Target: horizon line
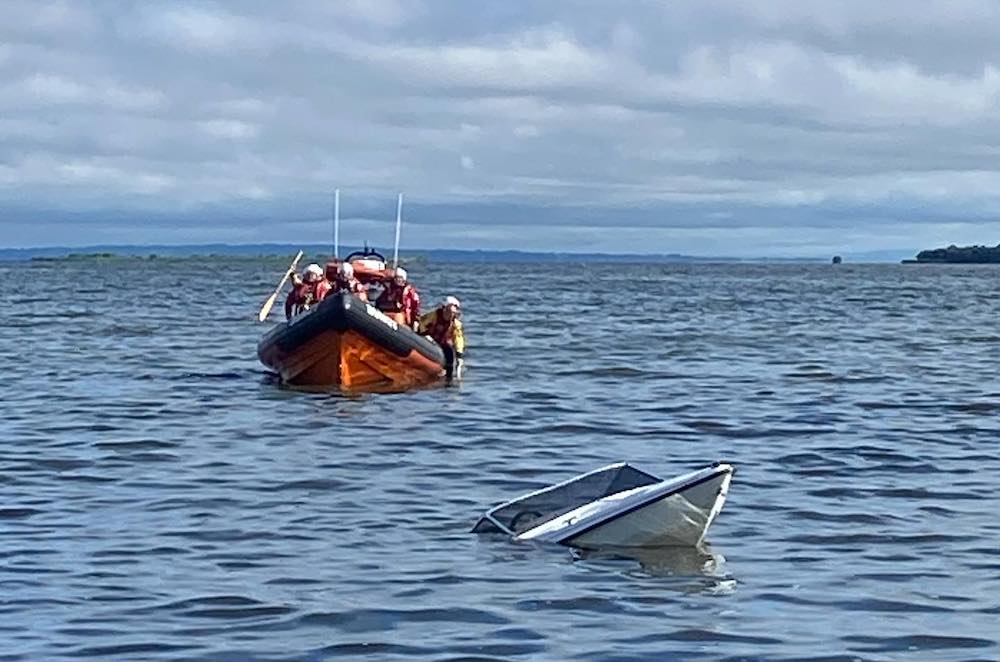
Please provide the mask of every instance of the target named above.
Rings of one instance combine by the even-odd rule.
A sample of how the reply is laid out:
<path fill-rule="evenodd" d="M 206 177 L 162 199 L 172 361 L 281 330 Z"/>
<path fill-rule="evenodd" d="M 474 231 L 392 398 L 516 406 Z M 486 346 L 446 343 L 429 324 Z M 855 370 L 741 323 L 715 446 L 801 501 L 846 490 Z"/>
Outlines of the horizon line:
<path fill-rule="evenodd" d="M 0 247 L 0 256 L 53 257 L 61 253 L 113 252 L 117 250 L 127 251 L 131 253 L 141 250 L 167 249 L 173 251 L 189 250 L 192 256 L 213 248 L 223 248 L 248 250 L 257 249 L 326 249 L 332 254 L 332 247 L 321 243 L 297 243 L 271 241 L 246 243 L 212 242 L 189 243 L 105 244 L 90 244 L 74 246 L 62 245 L 39 245 L 27 247 Z M 583 256 L 661 258 L 683 258 L 699 260 L 740 261 L 774 260 L 779 261 L 829 261 L 834 255 L 762 255 L 742 257 L 729 255 L 668 252 L 613 252 L 597 250 L 588 251 L 527 249 L 515 248 L 468 248 L 412 247 L 403 252 L 432 252 L 462 254 L 520 254 L 530 256 Z M 901 249 L 885 249 L 854 253 L 859 258 L 868 255 L 870 261 L 894 261 L 899 258 L 870 259 L 877 255 L 900 254 L 916 254 L 912 251 Z M 350 252 L 363 246 L 341 246 L 342 252 Z M 852 255 L 846 251 L 835 255 Z"/>

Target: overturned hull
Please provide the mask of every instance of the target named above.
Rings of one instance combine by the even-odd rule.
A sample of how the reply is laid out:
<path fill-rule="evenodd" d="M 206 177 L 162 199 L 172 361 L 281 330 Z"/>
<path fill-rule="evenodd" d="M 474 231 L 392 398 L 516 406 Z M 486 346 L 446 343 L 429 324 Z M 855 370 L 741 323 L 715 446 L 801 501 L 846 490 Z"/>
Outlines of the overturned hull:
<path fill-rule="evenodd" d="M 278 373 L 284 383 L 300 386 L 339 386 L 346 389 L 404 389 L 431 383 L 444 375 L 445 357 L 439 346 L 389 317 L 370 304 L 347 293 L 338 293 L 328 297 L 315 307 L 274 328 L 263 337 L 258 345 L 258 357 L 263 364 Z"/>
<path fill-rule="evenodd" d="M 587 549 L 680 546 L 699 546 L 724 504 L 733 472 L 732 465 L 720 463 L 667 481 L 620 462 L 500 505 L 485 514 L 474 527 L 473 532 L 500 532 L 509 534 L 519 541 L 552 542 Z"/>

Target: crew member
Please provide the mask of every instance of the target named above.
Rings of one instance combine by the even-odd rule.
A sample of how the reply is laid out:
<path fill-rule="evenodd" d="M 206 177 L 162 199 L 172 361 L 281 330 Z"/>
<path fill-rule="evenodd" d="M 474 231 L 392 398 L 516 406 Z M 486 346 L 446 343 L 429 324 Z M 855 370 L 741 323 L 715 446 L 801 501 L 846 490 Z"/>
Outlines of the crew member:
<path fill-rule="evenodd" d="M 376 301 L 376 306 L 384 312 L 401 313 L 403 317 L 403 323 L 407 326 L 415 329 L 420 319 L 419 311 L 420 299 L 418 292 L 412 284 L 408 283 L 406 270 L 400 266 L 393 270 L 393 277 L 385 283 L 385 288 Z"/>
<path fill-rule="evenodd" d="M 419 323 L 419 331 L 429 337 L 441 346 L 444 351 L 446 362 L 446 376 L 449 381 L 453 379 L 461 380 L 464 366 L 464 359 L 465 343 L 461 318 L 461 304 L 457 298 L 449 295 L 443 300 L 442 305 L 422 316 Z"/>
<path fill-rule="evenodd" d="M 367 302 L 367 292 L 365 287 L 355 276 L 353 266 L 348 262 L 342 262 L 338 265 L 336 277 L 332 284 L 332 293 L 347 292 Z"/>
<path fill-rule="evenodd" d="M 317 264 L 310 264 L 303 271 L 301 277 L 293 277 L 293 288 L 286 299 L 285 306 L 286 319 L 290 319 L 294 315 L 308 309 L 323 300 L 330 290 L 330 285 L 324 277 L 322 268 Z"/>

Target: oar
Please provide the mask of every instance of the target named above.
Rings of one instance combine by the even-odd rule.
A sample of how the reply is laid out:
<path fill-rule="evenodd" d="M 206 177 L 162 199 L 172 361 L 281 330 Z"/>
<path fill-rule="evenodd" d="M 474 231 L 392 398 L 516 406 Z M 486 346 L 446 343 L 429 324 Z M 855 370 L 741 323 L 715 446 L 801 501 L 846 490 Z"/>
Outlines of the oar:
<path fill-rule="evenodd" d="M 303 255 L 303 251 L 300 250 L 272 295 L 267 300 L 262 307 L 258 316 L 259 321 L 262 322 L 266 319 L 277 299 L 280 293 L 282 288 L 289 277 L 295 270 L 298 262 Z"/>

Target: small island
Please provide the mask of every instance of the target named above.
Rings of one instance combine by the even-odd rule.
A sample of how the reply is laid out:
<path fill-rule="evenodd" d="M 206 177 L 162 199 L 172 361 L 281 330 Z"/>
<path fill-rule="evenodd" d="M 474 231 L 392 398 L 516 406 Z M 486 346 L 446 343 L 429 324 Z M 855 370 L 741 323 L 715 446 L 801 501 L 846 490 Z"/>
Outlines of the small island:
<path fill-rule="evenodd" d="M 903 264 L 932 263 L 967 263 L 971 264 L 1000 263 L 1000 243 L 995 247 L 975 245 L 962 247 L 951 245 L 946 248 L 933 249 L 920 251 L 914 259 L 902 260 Z"/>

